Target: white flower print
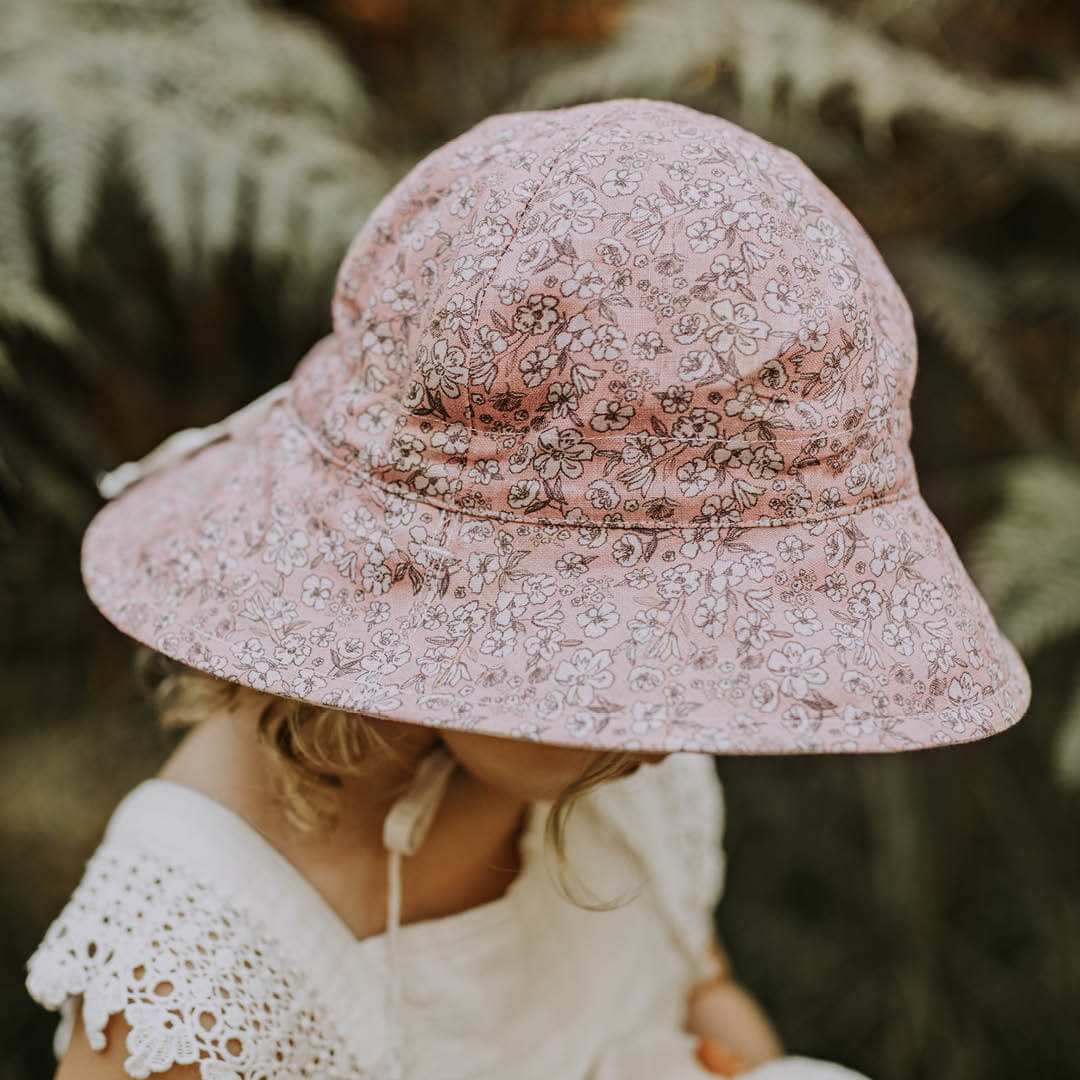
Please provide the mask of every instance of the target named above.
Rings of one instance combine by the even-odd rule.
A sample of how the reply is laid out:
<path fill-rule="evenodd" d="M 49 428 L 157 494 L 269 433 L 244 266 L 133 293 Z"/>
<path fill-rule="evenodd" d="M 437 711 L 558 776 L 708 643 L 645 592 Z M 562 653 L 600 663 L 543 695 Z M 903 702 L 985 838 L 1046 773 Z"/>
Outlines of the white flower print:
<path fill-rule="evenodd" d="M 734 626 L 736 640 L 742 645 L 747 645 L 755 649 L 760 649 L 771 640 L 775 625 L 760 612 L 752 610 L 745 615 L 738 618 Z"/>
<path fill-rule="evenodd" d="M 780 701 L 779 686 L 776 680 L 769 678 L 765 678 L 760 680 L 755 684 L 751 694 L 751 701 L 753 705 L 759 712 L 768 713 L 773 712 L 777 707 Z"/>
<path fill-rule="evenodd" d="M 697 221 L 688 226 L 686 230 L 686 235 L 692 250 L 700 253 L 714 249 L 724 240 L 727 230 L 718 220 L 709 218 Z"/>
<path fill-rule="evenodd" d="M 620 618 L 615 605 L 608 601 L 592 607 L 577 615 L 577 621 L 586 637 L 600 637 L 617 626 Z"/>
<path fill-rule="evenodd" d="M 632 533 L 625 533 L 615 541 L 612 550 L 613 557 L 620 565 L 626 567 L 633 567 L 643 556 L 643 546 L 639 537 Z"/>
<path fill-rule="evenodd" d="M 716 321 L 706 330 L 705 336 L 715 351 L 722 354 L 728 352 L 733 348 L 745 355 L 754 355 L 758 349 L 757 342 L 769 336 L 769 326 L 756 318 L 757 312 L 751 304 L 743 302 L 734 305 L 726 298 L 712 304 L 710 311 Z"/>
<path fill-rule="evenodd" d="M 787 536 L 780 541 L 777 547 L 777 552 L 782 561 L 790 563 L 795 563 L 803 560 L 809 549 L 807 543 L 798 536 Z"/>
<path fill-rule="evenodd" d="M 698 627 L 707 636 L 714 639 L 720 638 L 723 634 L 727 624 L 728 601 L 724 595 L 702 597 L 695 610 L 692 617 L 694 625 Z"/>
<path fill-rule="evenodd" d="M 854 705 L 846 704 L 843 711 L 842 723 L 846 732 L 850 735 L 865 735 L 872 734 L 875 729 L 875 721 L 871 714 L 864 709 Z"/>
<path fill-rule="evenodd" d="M 555 344 L 556 349 L 575 352 L 590 348 L 596 339 L 596 334 L 589 319 L 581 312 L 571 317 L 563 331 L 556 335 Z"/>
<path fill-rule="evenodd" d="M 781 677 L 780 690 L 786 696 L 801 699 L 807 697 L 810 685 L 820 685 L 826 682 L 827 675 L 823 666 L 823 655 L 817 648 L 809 648 L 796 641 L 789 641 L 780 649 L 774 649 L 769 655 L 766 666 L 770 672 Z"/>
<path fill-rule="evenodd" d="M 364 591 L 377 596 L 385 594 L 389 590 L 391 583 L 391 573 L 388 567 L 381 563 L 366 563 L 361 570 L 361 585 Z"/>
<path fill-rule="evenodd" d="M 439 315 L 439 321 L 442 327 L 449 332 L 456 333 L 472 326 L 474 311 L 474 301 L 459 292 L 452 295 L 447 301 L 442 311 Z"/>
<path fill-rule="evenodd" d="M 918 600 L 920 609 L 927 614 L 933 614 L 941 610 L 944 605 L 944 600 L 940 589 L 931 582 L 920 582 L 915 587 L 915 595 Z"/>
<path fill-rule="evenodd" d="M 710 266 L 710 275 L 715 281 L 719 289 L 726 291 L 749 286 L 749 268 L 741 259 L 733 258 L 725 253 L 716 256 Z"/>
<path fill-rule="evenodd" d="M 875 537 L 873 543 L 873 557 L 870 563 L 871 572 L 876 576 L 880 577 L 883 573 L 890 573 L 894 571 L 899 563 L 900 557 L 900 549 L 895 543 L 880 537 Z"/>
<path fill-rule="evenodd" d="M 465 452 L 469 442 L 469 433 L 464 424 L 455 421 L 444 428 L 434 431 L 431 436 L 431 443 L 434 448 L 443 450 L 447 455 L 457 455 Z"/>
<path fill-rule="evenodd" d="M 545 347 L 538 347 L 522 358 L 519 364 L 525 386 L 530 387 L 535 387 L 544 383 L 558 362 L 558 356 Z"/>
<path fill-rule="evenodd" d="M 629 259 L 629 251 L 621 241 L 613 238 L 605 238 L 597 243 L 597 253 L 605 264 L 613 266 L 624 266 Z"/>
<path fill-rule="evenodd" d="M 333 583 L 330 579 L 313 574 L 304 578 L 303 585 L 302 600 L 304 604 L 316 610 L 324 610 L 332 594 Z"/>
<path fill-rule="evenodd" d="M 985 728 L 992 718 L 992 709 L 982 701 L 983 692 L 981 687 L 975 683 L 969 672 L 964 672 L 959 678 L 953 677 L 949 682 L 948 695 L 951 705 L 942 712 L 941 719 L 952 731 L 961 732 L 970 724 L 978 728 Z"/>
<path fill-rule="evenodd" d="M 807 320 L 800 327 L 798 333 L 798 341 L 810 351 L 819 351 L 825 347 L 830 328 L 827 322 L 820 320 Z"/>
<path fill-rule="evenodd" d="M 660 596 L 670 600 L 689 595 L 698 590 L 701 578 L 701 572 L 687 563 L 663 571 L 657 590 Z"/>
<path fill-rule="evenodd" d="M 722 213 L 721 220 L 725 226 L 733 226 L 741 231 L 757 228 L 761 223 L 761 216 L 749 200 L 740 200 Z"/>
<path fill-rule="evenodd" d="M 748 569 L 745 563 L 726 558 L 720 558 L 712 565 L 710 587 L 715 593 L 723 593 L 736 587 L 748 575 Z M 753 580 L 761 580 L 760 577 Z"/>
<path fill-rule="evenodd" d="M 612 662 L 611 653 L 606 650 L 597 652 L 581 646 L 557 666 L 554 675 L 555 679 L 566 686 L 566 699 L 570 704 L 584 706 L 592 705 L 597 691 L 606 689 L 612 685 L 614 677 L 609 669 Z"/>
<path fill-rule="evenodd" d="M 765 304 L 771 311 L 790 315 L 795 314 L 799 311 L 799 298 L 802 292 L 801 287 L 773 278 L 767 282 L 766 289 L 763 299 Z"/>
<path fill-rule="evenodd" d="M 301 697 L 310 697 L 318 690 L 326 685 L 326 680 L 309 668 L 302 668 L 294 677 L 292 683 L 292 693 Z"/>
<path fill-rule="evenodd" d="M 635 337 L 632 348 L 634 355 L 646 360 L 654 360 L 661 351 L 665 351 L 662 338 L 654 331 L 647 331 L 639 334 Z"/>
<path fill-rule="evenodd" d="M 622 329 L 609 324 L 605 324 L 596 328 L 595 335 L 590 351 L 593 358 L 599 361 L 615 361 L 626 348 L 626 338 Z"/>
<path fill-rule="evenodd" d="M 268 690 L 279 682 L 279 674 L 268 660 L 256 660 L 244 675 L 244 681 L 253 689 L 263 691 Z"/>
<path fill-rule="evenodd" d="M 602 399 L 594 406 L 594 414 L 590 419 L 590 426 L 598 432 L 615 431 L 627 427 L 634 412 L 633 407 L 619 402 L 607 399 Z"/>
<path fill-rule="evenodd" d="M 513 653 L 517 640 L 517 633 L 513 628 L 495 628 L 489 631 L 481 643 L 481 650 L 483 654 L 499 657 L 505 657 Z"/>
<path fill-rule="evenodd" d="M 610 169 L 605 173 L 601 185 L 601 191 L 607 196 L 613 198 L 633 194 L 637 189 L 643 177 L 641 171 L 624 169 Z"/>
<path fill-rule="evenodd" d="M 394 310 L 400 313 L 410 313 L 417 307 L 415 288 L 411 281 L 404 280 L 391 287 L 384 290 L 382 297 L 383 303 L 389 303 Z"/>
<path fill-rule="evenodd" d="M 482 485 L 487 485 L 500 476 L 499 462 L 494 459 L 482 459 L 476 461 L 467 474 L 467 478 Z"/>
<path fill-rule="evenodd" d="M 929 674 L 936 672 L 947 673 L 956 661 L 956 653 L 950 641 L 942 636 L 931 636 L 922 642 L 922 650 L 929 665 Z"/>
<path fill-rule="evenodd" d="M 562 296 L 567 297 L 577 295 L 580 299 L 585 300 L 601 295 L 604 287 L 604 279 L 596 270 L 591 261 L 585 261 L 577 266 L 572 277 L 562 282 L 560 289 Z"/>
<path fill-rule="evenodd" d="M 676 472 L 683 495 L 689 498 L 700 494 L 707 490 L 716 482 L 718 474 L 716 469 L 709 465 L 705 458 L 695 458 L 679 467 Z"/>
<path fill-rule="evenodd" d="M 802 636 L 810 636 L 819 632 L 823 628 L 823 623 L 814 610 L 809 607 L 801 607 L 791 609 L 785 612 L 785 618 L 790 624 L 794 632 Z"/>
<path fill-rule="evenodd" d="M 469 585 L 470 590 L 475 593 L 481 593 L 486 585 L 493 581 L 499 570 L 499 557 L 493 553 L 487 553 L 471 552 L 468 559 Z"/>
<path fill-rule="evenodd" d="M 523 593 L 514 593 L 502 591 L 495 599 L 495 625 L 500 626 L 509 626 L 524 616 L 529 604 L 529 598 Z"/>
<path fill-rule="evenodd" d="M 852 618 L 859 619 L 874 618 L 882 612 L 884 604 L 882 595 L 877 589 L 872 581 L 862 581 L 852 587 L 847 607 Z"/>
<path fill-rule="evenodd" d="M 584 463 L 592 459 L 596 448 L 581 437 L 580 433 L 575 430 L 548 428 L 538 437 L 537 442 L 542 452 L 537 455 L 533 464 L 537 472 L 547 480 L 553 480 L 561 474 L 571 479 L 576 479 L 584 474 Z"/>
<path fill-rule="evenodd" d="M 766 552 L 751 551 L 746 553 L 741 560 L 747 576 L 755 582 L 761 582 L 775 574 L 776 564 L 774 557 Z"/>
<path fill-rule="evenodd" d="M 233 644 L 232 653 L 242 666 L 249 667 L 264 656 L 264 646 L 260 639 L 252 637 Z"/>
<path fill-rule="evenodd" d="M 307 548 L 310 542 L 307 534 L 301 529 L 290 529 L 275 522 L 267 531 L 265 538 L 265 546 L 262 553 L 262 561 L 267 564 L 271 564 L 278 573 L 289 576 L 296 568 L 306 565 L 308 559 Z"/>
<path fill-rule="evenodd" d="M 904 622 L 886 622 L 882 628 L 882 639 L 888 646 L 904 656 L 911 656 L 914 651 L 914 639 L 910 626 Z"/>
<path fill-rule="evenodd" d="M 551 214 L 547 223 L 547 228 L 551 236 L 561 237 L 572 231 L 579 233 L 590 233 L 595 227 L 596 219 L 602 216 L 603 210 L 596 201 L 594 193 L 588 188 L 578 188 L 571 192 L 564 192 L 551 201 Z"/>
<path fill-rule="evenodd" d="M 633 702 L 631 714 L 631 730 L 639 737 L 663 729 L 667 710 L 663 704 L 639 702 Z"/>
<path fill-rule="evenodd" d="M 280 665 L 299 665 L 305 662 L 311 654 L 312 646 L 301 634 L 293 632 L 284 636 L 276 648 L 274 654 L 275 661 Z"/>
<path fill-rule="evenodd" d="M 488 217 L 481 220 L 473 231 L 473 242 L 479 249 L 503 249 L 509 242 L 513 235 L 514 227 L 506 217 L 500 215 L 496 217 Z"/>

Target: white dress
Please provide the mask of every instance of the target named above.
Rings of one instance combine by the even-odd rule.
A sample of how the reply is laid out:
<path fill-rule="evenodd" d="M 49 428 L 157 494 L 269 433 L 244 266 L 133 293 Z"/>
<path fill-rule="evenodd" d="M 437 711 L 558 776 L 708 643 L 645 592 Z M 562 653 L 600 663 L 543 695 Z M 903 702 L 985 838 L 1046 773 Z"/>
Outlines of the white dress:
<path fill-rule="evenodd" d="M 78 999 L 90 1044 L 101 1050 L 109 1017 L 121 1013 L 130 1027 L 125 1071 L 135 1079 L 197 1061 L 203 1080 L 391 1080 L 702 1080 L 711 1075 L 694 1061 L 695 1038 L 680 1030 L 688 989 L 707 970 L 713 911 L 722 884 L 721 805 L 711 759 L 687 753 L 590 792 L 575 811 L 568 830 L 569 863 L 600 897 L 635 896 L 616 910 L 593 913 L 562 900 L 550 880 L 542 849 L 547 804 L 533 804 L 522 840 L 523 869 L 503 897 L 463 913 L 401 926 L 393 950 L 385 933 L 359 941 L 297 870 L 244 820 L 208 797 L 170 781 L 150 780 L 137 787 L 118 807 L 78 889 L 29 962 L 28 991 L 41 1005 L 63 1011 L 56 1049 L 64 1051 Z M 744 1074 L 749 1080 L 849 1080 L 857 1075 L 832 1065 L 787 1057 Z M 397 1008 L 390 990 L 396 974 L 402 990 Z"/>

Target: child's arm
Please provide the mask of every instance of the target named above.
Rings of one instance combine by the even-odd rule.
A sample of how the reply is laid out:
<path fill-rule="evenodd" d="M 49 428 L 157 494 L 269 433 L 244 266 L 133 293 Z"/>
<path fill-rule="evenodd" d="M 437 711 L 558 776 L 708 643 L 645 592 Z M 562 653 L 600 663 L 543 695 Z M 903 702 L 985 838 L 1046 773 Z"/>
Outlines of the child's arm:
<path fill-rule="evenodd" d="M 711 948 L 716 971 L 713 976 L 697 983 L 691 990 L 687 1005 L 686 1030 L 703 1040 L 698 1056 L 701 1063 L 719 1075 L 735 1075 L 749 1068 L 779 1057 L 783 1052 L 778 1036 L 759 1004 L 749 993 L 733 980 L 726 954 L 718 942 Z"/>
<path fill-rule="evenodd" d="M 714 1075 L 742 1078 L 746 1080 L 868 1080 L 863 1076 L 833 1063 L 797 1057 L 784 1056 L 777 1034 L 756 1000 L 733 980 L 726 954 L 717 942 L 712 948 L 713 973 L 692 988 L 688 999 L 686 1031 L 700 1039 L 695 1056 L 697 1065 Z"/>

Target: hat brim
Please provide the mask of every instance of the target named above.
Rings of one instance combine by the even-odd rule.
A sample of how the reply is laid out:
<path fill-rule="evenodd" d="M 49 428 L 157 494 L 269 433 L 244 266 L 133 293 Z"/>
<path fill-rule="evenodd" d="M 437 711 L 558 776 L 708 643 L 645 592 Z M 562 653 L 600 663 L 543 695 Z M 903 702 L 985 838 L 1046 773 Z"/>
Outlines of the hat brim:
<path fill-rule="evenodd" d="M 1031 692 L 1027 673 L 972 583 L 942 526 L 918 494 L 836 517 L 784 526 L 619 528 L 572 524 L 541 526 L 448 509 L 328 462 L 306 437 L 287 400 L 248 410 L 232 435 L 145 479 L 100 511 L 84 540 L 83 573 L 92 600 L 121 631 L 174 659 L 221 678 L 284 696 L 406 722 L 600 749 L 757 754 L 896 751 L 965 742 L 1004 730 L 1022 716 Z"/>

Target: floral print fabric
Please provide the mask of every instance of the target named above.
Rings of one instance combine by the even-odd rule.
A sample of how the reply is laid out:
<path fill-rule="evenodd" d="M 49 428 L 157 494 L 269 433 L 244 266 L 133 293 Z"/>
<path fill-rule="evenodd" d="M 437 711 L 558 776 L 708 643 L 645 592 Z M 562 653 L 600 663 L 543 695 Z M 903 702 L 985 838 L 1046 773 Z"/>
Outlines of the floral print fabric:
<path fill-rule="evenodd" d="M 798 158 L 721 119 L 663 102 L 621 101 L 491 118 L 422 161 L 380 204 L 344 259 L 333 303 L 334 331 L 301 363 L 285 394 L 235 417 L 231 437 L 144 481 L 103 511 L 87 536 L 84 570 L 93 599 L 124 631 L 191 665 L 271 692 L 420 723 L 597 747 L 742 753 L 888 750 L 974 739 L 1012 724 L 1026 707 L 1028 679 L 919 493 L 908 443 L 916 348 L 909 305 L 860 225 Z"/>

